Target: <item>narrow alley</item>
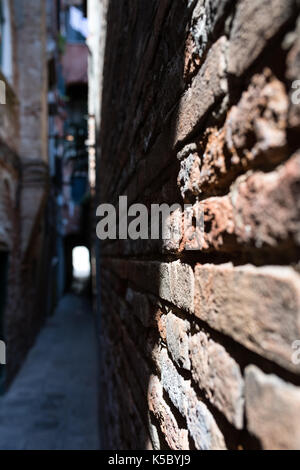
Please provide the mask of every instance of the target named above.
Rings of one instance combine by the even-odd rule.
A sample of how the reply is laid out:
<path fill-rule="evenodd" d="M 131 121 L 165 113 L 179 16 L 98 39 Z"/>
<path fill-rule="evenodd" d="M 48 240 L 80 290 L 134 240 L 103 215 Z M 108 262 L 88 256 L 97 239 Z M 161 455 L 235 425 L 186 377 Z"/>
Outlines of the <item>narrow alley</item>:
<path fill-rule="evenodd" d="M 23 367 L 6 394 L 0 401 L 0 450 L 97 450 L 99 446 L 97 403 L 97 361 L 94 322 L 89 301 L 84 298 L 69 294 L 62 299 L 53 317 L 49 318 L 39 335 L 34 346 L 29 353 Z"/>
<path fill-rule="evenodd" d="M 99 464 L 135 464 L 134 457 L 122 458 L 121 452 L 135 453 L 147 450 L 159 459 L 152 464 L 195 464 L 184 451 L 203 464 L 201 450 L 300 450 L 300 0 L 0 0 L 0 450 L 97 450 Z M 151 458 L 139 456 L 136 468 L 151 462 Z M 181 461 L 172 462 L 172 452 L 180 451 Z"/>

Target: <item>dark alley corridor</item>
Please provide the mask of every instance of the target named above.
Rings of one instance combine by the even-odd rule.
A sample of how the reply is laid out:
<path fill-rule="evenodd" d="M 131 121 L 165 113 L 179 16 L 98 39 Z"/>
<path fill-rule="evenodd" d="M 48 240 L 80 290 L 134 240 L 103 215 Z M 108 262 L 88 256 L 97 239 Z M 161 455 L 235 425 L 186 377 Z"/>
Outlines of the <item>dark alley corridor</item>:
<path fill-rule="evenodd" d="M 0 450 L 7 450 L 16 449 L 21 450 L 93 450 L 99 448 L 97 404 L 97 370 L 96 345 L 93 318 L 90 305 L 86 299 L 72 295 L 68 295 L 63 298 L 55 312 L 54 316 L 50 317 L 39 335 L 22 368 L 6 395 L 0 398 Z"/>
<path fill-rule="evenodd" d="M 203 461 L 203 451 L 300 450 L 300 0 L 0 0 L 0 450 L 82 450 L 85 466 L 87 450 L 95 451 L 101 465 L 188 465 Z"/>

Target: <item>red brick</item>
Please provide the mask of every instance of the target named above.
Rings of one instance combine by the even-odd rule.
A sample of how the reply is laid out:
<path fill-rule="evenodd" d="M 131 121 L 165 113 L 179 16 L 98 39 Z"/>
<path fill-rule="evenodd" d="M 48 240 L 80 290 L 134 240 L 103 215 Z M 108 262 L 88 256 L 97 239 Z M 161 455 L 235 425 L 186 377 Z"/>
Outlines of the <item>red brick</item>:
<path fill-rule="evenodd" d="M 206 252 L 214 250 L 230 252 L 234 249 L 247 250 L 253 247 L 258 248 L 275 248 L 284 250 L 286 254 L 289 250 L 295 253 L 299 247 L 300 219 L 299 191 L 300 175 L 300 153 L 298 152 L 283 165 L 274 171 L 269 173 L 257 172 L 240 177 L 232 187 L 228 196 L 209 198 L 194 206 L 200 213 L 204 213 L 204 234 L 199 227 L 190 229 L 193 233 L 195 229 L 202 243 L 200 248 L 197 244 L 197 238 L 192 239 L 192 233 L 186 233 L 181 243 L 181 249 L 201 249 Z"/>
<path fill-rule="evenodd" d="M 225 51 L 227 42 L 226 37 L 223 36 L 213 45 L 209 52 L 205 62 L 196 76 L 193 80 L 191 86 L 186 92 L 181 99 L 178 112 L 175 142 L 180 142 L 186 139 L 193 130 L 198 126 L 205 115 L 218 99 L 223 97 L 227 90 L 227 85 L 225 71 Z M 202 93 L 205 88 L 205 94 Z"/>
<path fill-rule="evenodd" d="M 205 333 L 201 332 L 190 338 L 189 344 L 192 376 L 198 385 L 205 393 L 210 402 L 220 410 L 233 425 L 240 429 L 243 427 L 244 398 L 244 384 L 239 365 L 229 355 L 223 347 L 211 339 Z"/>
<path fill-rule="evenodd" d="M 230 35 L 230 42 L 228 56 L 228 72 L 237 76 L 241 76 L 258 57 L 267 46 L 270 41 L 282 27 L 286 23 L 293 17 L 296 11 L 296 1 L 292 0 L 242 0 L 238 2 Z"/>
<path fill-rule="evenodd" d="M 246 370 L 246 401 L 247 423 L 249 431 L 258 438 L 264 450 L 299 450 L 300 446 L 300 428 L 299 424 L 300 408 L 300 388 L 285 382 L 274 375 L 266 375 L 255 366 L 249 366 Z"/>
<path fill-rule="evenodd" d="M 161 431 L 163 434 L 167 443 L 172 450 L 189 450 L 188 432 L 184 429 L 180 429 L 170 408 L 163 398 L 163 389 L 157 376 L 151 376 L 148 391 L 148 399 L 149 409 L 156 417 L 160 424 Z"/>
<path fill-rule="evenodd" d="M 243 94 L 237 105 L 232 107 L 227 116 L 224 126 L 220 128 L 208 128 L 199 141 L 185 147 L 178 155 L 181 165 L 178 181 L 183 198 L 190 199 L 194 196 L 206 197 L 223 192 L 239 174 L 252 168 L 256 168 L 260 165 L 274 165 L 284 160 L 288 155 L 286 130 L 287 126 L 289 103 L 284 84 L 274 77 L 269 69 L 265 69 L 263 73 L 254 75 L 248 88 Z"/>
<path fill-rule="evenodd" d="M 187 420 L 187 428 L 194 441 L 195 445 L 198 450 L 220 450 L 225 448 L 225 444 L 224 439 L 212 415 L 204 403 L 198 399 L 196 394 L 191 385 L 190 381 L 183 378 L 177 371 L 171 360 L 169 358 L 166 350 L 162 350 L 160 359 L 161 369 L 161 376 L 162 384 L 174 405 Z"/>
<path fill-rule="evenodd" d="M 300 338 L 300 277 L 293 269 L 285 267 L 273 267 L 255 268 L 251 266 L 238 267 L 234 268 L 231 264 L 217 266 L 211 265 L 195 266 L 195 315 L 215 329 L 228 335 L 248 348 L 292 371 L 300 373 L 300 366 L 294 365 L 291 360 L 291 346 L 294 341 Z"/>

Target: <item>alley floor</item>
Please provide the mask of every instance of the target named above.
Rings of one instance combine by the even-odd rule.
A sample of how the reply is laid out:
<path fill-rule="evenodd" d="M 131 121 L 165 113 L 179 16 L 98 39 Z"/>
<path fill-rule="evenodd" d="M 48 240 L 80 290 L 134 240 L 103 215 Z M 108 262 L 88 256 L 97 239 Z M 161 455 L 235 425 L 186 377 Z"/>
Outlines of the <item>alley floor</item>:
<path fill-rule="evenodd" d="M 49 318 L 37 339 L 22 368 L 6 395 L 0 398 L 0 450 L 16 449 L 41 450 L 93 450 L 99 448 L 97 401 L 97 365 L 96 342 L 93 318 L 89 304 L 85 299 L 71 294 L 63 298 L 58 307 L 54 316 Z"/>

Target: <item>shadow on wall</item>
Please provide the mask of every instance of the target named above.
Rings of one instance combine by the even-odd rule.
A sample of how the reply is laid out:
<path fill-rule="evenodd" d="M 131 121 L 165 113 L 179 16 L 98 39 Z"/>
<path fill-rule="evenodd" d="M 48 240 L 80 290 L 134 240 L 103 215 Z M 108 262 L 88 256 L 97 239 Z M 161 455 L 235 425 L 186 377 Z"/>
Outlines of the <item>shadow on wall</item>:
<path fill-rule="evenodd" d="M 184 88 L 184 62 L 186 35 L 186 26 L 190 19 L 184 2 L 162 1 L 144 1 L 110 1 L 107 19 L 107 30 L 100 137 L 101 153 L 97 163 L 97 203 L 111 203 L 117 206 L 119 196 L 128 195 L 128 205 L 134 202 L 146 204 L 181 202 L 176 182 L 179 169 L 173 145 L 176 128 L 176 122 L 174 109 Z M 153 414 L 150 418 L 147 394 L 151 375 L 157 375 L 155 352 L 161 341 L 157 325 L 157 316 L 161 313 L 157 302 L 160 296 L 160 263 L 141 263 L 142 272 L 132 263 L 132 259 L 150 257 L 154 260 L 162 256 L 161 241 L 108 241 L 98 243 L 98 252 L 100 252 L 98 286 L 100 293 L 99 325 L 101 365 L 100 412 L 101 419 L 102 449 L 146 449 L 150 444 L 149 423 L 156 419 Z"/>
<path fill-rule="evenodd" d="M 214 239 L 214 207 L 205 213 L 206 247 L 201 251 L 184 251 L 181 245 L 168 246 L 157 240 L 115 240 L 97 241 L 98 287 L 100 295 L 98 314 L 98 332 L 100 339 L 101 373 L 100 417 L 103 449 L 142 449 L 154 447 L 164 449 L 258 448 L 259 444 L 245 429 L 242 374 L 249 363 L 254 363 L 266 372 L 274 372 L 295 382 L 295 377 L 274 364 L 258 355 L 258 347 L 252 353 L 226 336 L 217 332 L 191 314 L 194 309 L 194 269 L 197 263 L 221 265 L 229 261 L 236 265 L 250 263 L 260 265 L 275 257 L 273 252 L 254 251 L 237 245 L 237 236 L 223 232 L 222 243 Z M 275 158 L 267 161 L 262 151 L 254 163 L 248 161 L 246 167 L 229 159 L 226 149 L 218 137 L 212 141 L 211 128 L 220 137 L 230 106 L 235 105 L 257 71 L 263 80 L 270 80 L 269 72 L 265 75 L 264 69 L 267 63 L 275 77 L 281 75 L 279 62 L 283 65 L 285 58 L 273 60 L 268 51 L 257 59 L 245 78 L 237 80 L 227 74 L 223 60 L 226 47 L 225 23 L 236 2 L 221 1 L 203 30 L 204 16 L 194 10 L 195 1 L 148 0 L 126 1 L 110 0 L 108 9 L 101 126 L 99 133 L 100 150 L 97 159 L 97 204 L 108 203 L 118 206 L 119 196 L 128 196 L 128 206 L 134 203 L 153 204 L 196 203 L 197 199 L 226 195 L 237 176 L 247 170 L 262 165 L 269 171 L 276 167 L 278 154 L 283 161 L 288 153 L 274 149 Z M 221 392 L 221 400 L 212 396 L 201 386 L 191 366 L 197 364 L 198 353 L 203 346 L 200 341 L 201 336 L 204 342 L 212 337 L 212 343 L 233 366 L 234 392 L 228 395 Z M 209 160 L 206 175 L 212 175 L 211 180 L 204 178 L 202 194 L 190 184 L 193 171 L 199 169 L 198 157 L 206 152 L 219 154 L 218 165 Z M 277 260 L 287 256 L 283 246 L 282 252 L 277 251 Z M 224 395 L 230 401 L 228 408 L 222 406 Z M 283 39 L 279 36 L 274 39 L 273 47 Z M 253 145 L 254 134 L 245 145 Z M 177 156 L 183 149 L 181 166 Z M 177 184 L 179 174 L 180 192 Z"/>
<path fill-rule="evenodd" d="M 167 321 L 175 319 L 177 329 L 186 326 L 185 317 L 191 308 L 192 286 L 186 286 L 186 297 L 179 299 L 176 293 L 176 268 L 167 263 L 178 259 L 178 247 L 164 247 L 161 240 L 118 240 L 98 243 L 101 255 L 99 283 L 101 287 L 100 322 L 99 327 L 101 355 L 101 408 L 102 448 L 107 449 L 150 449 L 152 444 L 162 449 L 175 448 L 182 449 L 195 448 L 198 437 L 197 414 L 204 411 L 194 389 L 185 390 L 185 379 L 190 379 L 186 364 L 172 361 L 166 347 Z M 146 205 L 183 203 L 176 181 L 181 167 L 176 154 L 183 145 L 193 123 L 195 109 L 184 115 L 181 97 L 202 64 L 193 54 L 193 44 L 189 33 L 194 1 L 188 9 L 185 1 L 164 1 L 149 2 L 109 2 L 102 107 L 102 126 L 100 132 L 101 152 L 97 167 L 98 185 L 97 202 L 117 205 L 119 196 L 128 196 L 128 205 L 138 202 Z M 214 433 L 216 442 L 202 442 L 203 448 L 224 445 L 217 426 L 208 431 Z M 193 440 L 188 428 L 185 409 L 188 405 L 195 412 L 189 416 L 189 428 L 195 431 Z M 214 427 L 214 419 L 210 419 L 209 412 L 203 404 L 207 425 Z M 162 387 L 162 374 L 165 386 L 169 387 L 168 394 Z M 189 264 L 195 264 L 192 256 Z"/>

